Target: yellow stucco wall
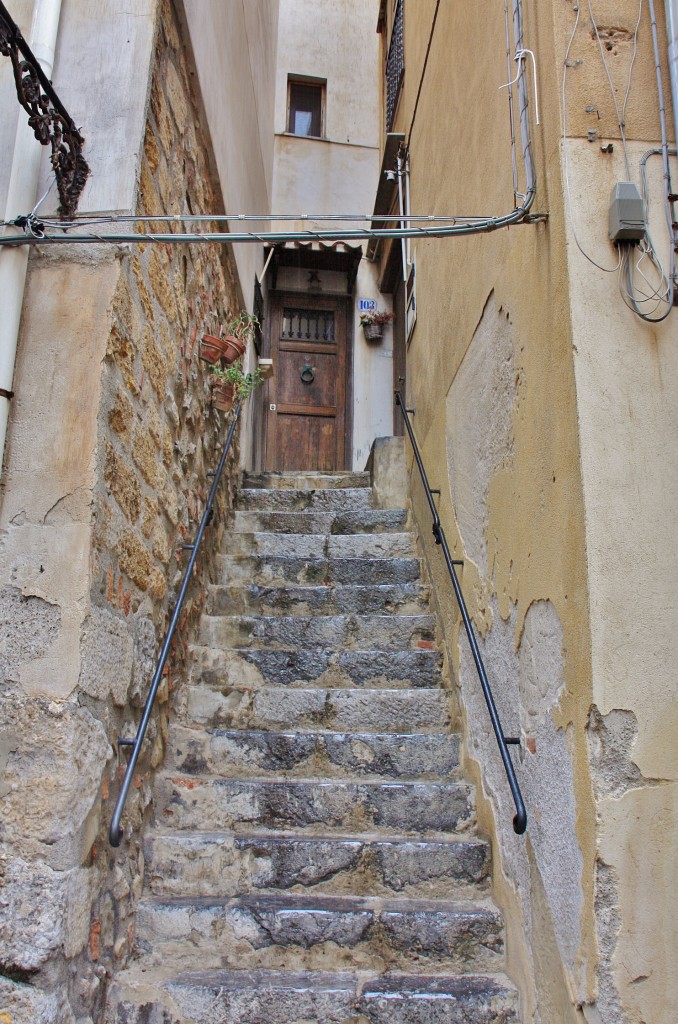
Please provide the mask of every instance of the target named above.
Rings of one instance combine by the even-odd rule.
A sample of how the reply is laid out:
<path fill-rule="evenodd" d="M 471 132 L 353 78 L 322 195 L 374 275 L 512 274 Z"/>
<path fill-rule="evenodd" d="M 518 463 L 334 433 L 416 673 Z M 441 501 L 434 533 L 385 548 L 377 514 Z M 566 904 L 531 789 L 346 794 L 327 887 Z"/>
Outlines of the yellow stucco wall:
<path fill-rule="evenodd" d="M 408 353 L 408 403 L 416 408 L 415 427 L 432 486 L 441 488 L 440 517 L 457 557 L 464 557 L 463 583 L 507 733 L 520 729 L 524 743 L 517 765 L 531 820 L 525 838 L 514 837 L 507 789 L 437 549 L 426 550 L 440 602 L 467 735 L 468 766 L 478 785 L 481 826 L 494 836 L 496 895 L 507 917 L 508 969 L 522 989 L 524 1020 L 664 1023 L 675 1005 L 675 859 L 675 690 L 669 649 L 678 624 L 675 578 L 676 419 L 676 315 L 657 328 L 643 323 L 621 302 L 615 274 L 603 274 L 584 259 L 572 238 L 564 176 L 564 153 L 579 243 L 604 266 L 613 268 L 618 256 L 607 240 L 607 208 L 612 184 L 626 177 L 610 88 L 586 3 L 572 40 L 566 90 L 567 138 L 563 144 L 562 70 L 577 15 L 571 4 L 540 0 L 525 6 L 525 43 L 537 56 L 541 126 L 536 127 L 531 84 L 531 125 L 538 181 L 534 212 L 548 213 L 548 221 L 471 238 L 416 243 L 418 319 Z M 412 119 L 436 1 L 405 5 L 405 77 L 394 128 L 409 137 L 413 213 L 500 215 L 513 207 L 508 104 L 504 5 L 440 4 L 413 129 Z M 659 138 L 657 94 L 647 4 L 643 7 L 625 117 L 632 177 L 639 183 L 638 158 Z M 631 67 L 638 2 L 609 0 L 592 3 L 618 104 L 622 104 Z M 669 258 L 662 218 L 660 160 L 650 161 L 652 229 L 663 258 Z M 413 476 L 413 498 L 425 541 L 431 534 L 420 489 Z M 662 6 L 657 5 L 662 55 L 666 52 Z"/>

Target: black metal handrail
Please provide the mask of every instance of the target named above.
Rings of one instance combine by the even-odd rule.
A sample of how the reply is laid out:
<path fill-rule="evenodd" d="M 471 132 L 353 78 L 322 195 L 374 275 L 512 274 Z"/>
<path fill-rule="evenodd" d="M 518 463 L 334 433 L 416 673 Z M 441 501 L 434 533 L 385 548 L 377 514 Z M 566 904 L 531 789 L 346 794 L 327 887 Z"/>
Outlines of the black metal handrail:
<path fill-rule="evenodd" d="M 523 834 L 527 826 L 527 816 L 524 803 L 508 749 L 508 745 L 519 745 L 520 739 L 505 736 L 501 724 L 476 638 L 456 572 L 455 566 L 464 563 L 452 559 L 431 490 L 407 410 L 400 391 L 396 389 L 395 396 L 396 404 L 401 410 L 433 520 L 432 529 L 436 544 L 440 545 L 442 549 L 466 632 L 506 774 L 516 808 L 516 813 L 513 819 L 513 827 L 516 834 Z"/>
<path fill-rule="evenodd" d="M 109 842 L 114 848 L 119 846 L 124 834 L 120 822 L 145 735 L 183 605 L 204 532 L 212 517 L 213 505 L 223 472 L 241 410 L 242 402 L 237 401 L 227 436 L 217 468 L 213 475 L 213 480 L 203 515 L 193 544 L 184 546 L 191 552 L 183 577 L 177 600 L 163 644 L 137 733 L 135 739 L 119 739 L 119 745 L 133 747 L 112 818 L 109 833 Z"/>

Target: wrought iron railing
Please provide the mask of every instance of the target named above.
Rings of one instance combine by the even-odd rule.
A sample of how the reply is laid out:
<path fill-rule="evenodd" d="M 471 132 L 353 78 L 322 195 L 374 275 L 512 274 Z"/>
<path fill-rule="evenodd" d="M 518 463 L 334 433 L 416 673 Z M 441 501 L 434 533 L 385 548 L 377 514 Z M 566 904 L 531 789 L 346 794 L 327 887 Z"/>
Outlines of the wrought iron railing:
<path fill-rule="evenodd" d="M 393 125 L 396 108 L 404 74 L 404 37 L 403 14 L 403 0 L 398 0 L 395 12 L 390 45 L 386 65 L 386 131 L 391 132 Z"/>
<path fill-rule="evenodd" d="M 84 139 L 61 102 L 39 63 L 4 5 L 0 1 L 0 54 L 11 57 L 18 99 L 29 115 L 28 122 L 37 140 L 43 145 L 51 145 L 51 160 L 56 179 L 60 201 L 59 212 L 66 219 L 74 217 L 80 196 L 89 175 L 89 167 L 82 154 Z"/>
<path fill-rule="evenodd" d="M 467 636 L 503 764 L 516 809 L 516 813 L 513 819 L 513 829 L 518 834 L 523 834 L 527 826 L 527 816 L 524 803 L 508 749 L 508 745 L 520 745 L 519 738 L 505 737 L 494 699 L 456 571 L 456 566 L 464 564 L 458 560 L 452 559 L 417 443 L 403 398 L 400 391 L 395 391 L 395 403 L 401 410 L 433 521 L 432 531 L 436 544 L 441 546 Z"/>
<path fill-rule="evenodd" d="M 184 546 L 191 553 L 184 572 L 177 600 L 163 644 L 135 739 L 118 739 L 118 745 L 131 747 L 132 751 L 124 777 L 109 829 L 109 841 L 114 848 L 119 846 L 124 834 L 121 825 L 121 819 L 143 743 L 172 642 L 177 626 L 204 533 L 213 515 L 213 506 L 241 411 L 242 402 L 238 401 L 235 407 L 227 436 L 216 471 L 212 474 L 213 480 L 205 508 L 194 542 Z"/>

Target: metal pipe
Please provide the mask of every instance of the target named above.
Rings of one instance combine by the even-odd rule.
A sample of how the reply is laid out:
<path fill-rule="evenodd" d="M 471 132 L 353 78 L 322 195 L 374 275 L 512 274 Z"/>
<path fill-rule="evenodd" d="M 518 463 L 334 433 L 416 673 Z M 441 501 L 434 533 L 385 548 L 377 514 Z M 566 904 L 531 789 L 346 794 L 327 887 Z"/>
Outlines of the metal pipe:
<path fill-rule="evenodd" d="M 192 551 L 183 577 L 177 600 L 161 651 L 135 739 L 120 741 L 121 745 L 133 746 L 132 752 L 123 780 L 112 818 L 109 830 L 109 841 L 111 846 L 118 847 L 124 837 L 121 822 L 122 815 L 151 715 L 166 663 L 182 609 L 190 580 L 205 530 L 212 517 L 213 505 L 241 410 L 242 401 L 238 401 L 235 407 L 233 416 L 199 527 L 193 544 L 187 547 Z"/>
<path fill-rule="evenodd" d="M 0 319 L 0 478 L 2 474 L 2 466 L 13 386 L 14 369 L 25 286 L 29 250 L 9 248 L 0 257 L 0 294 L 2 298 L 2 315 Z M 5 208 L 5 222 L 33 209 L 36 199 L 43 148 L 36 139 L 22 109 L 18 116 L 10 179 Z M 30 45 L 47 78 L 51 78 L 61 9 L 61 0 L 35 0 L 30 38 Z M 4 229 L 3 236 L 7 236 L 9 229 Z M 0 243 L 4 243 L 5 237 L 0 236 Z"/>
<path fill-rule="evenodd" d="M 403 176 L 404 172 L 403 168 L 405 163 L 399 154 L 397 160 L 398 195 L 399 199 L 400 225 L 402 229 L 407 227 L 404 217 Z M 408 275 L 407 244 L 404 236 L 401 241 L 402 253 L 403 277 L 405 284 L 407 283 Z"/>
<path fill-rule="evenodd" d="M 678 0 L 665 0 L 665 7 L 667 24 L 668 46 L 668 55 L 672 94 L 673 106 L 675 139 L 678 148 Z"/>

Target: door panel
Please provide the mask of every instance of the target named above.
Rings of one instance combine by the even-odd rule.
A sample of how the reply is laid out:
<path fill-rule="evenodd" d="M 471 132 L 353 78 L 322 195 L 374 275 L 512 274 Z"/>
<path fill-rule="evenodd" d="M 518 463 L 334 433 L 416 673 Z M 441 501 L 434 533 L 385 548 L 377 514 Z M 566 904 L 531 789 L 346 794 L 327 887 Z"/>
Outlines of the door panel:
<path fill-rule="evenodd" d="M 274 297 L 269 320 L 271 354 L 274 362 L 274 376 L 270 393 L 271 407 L 267 415 L 267 449 L 266 468 L 273 470 L 336 470 L 345 468 L 346 426 L 347 323 L 348 302 L 341 298 L 282 294 Z"/>

